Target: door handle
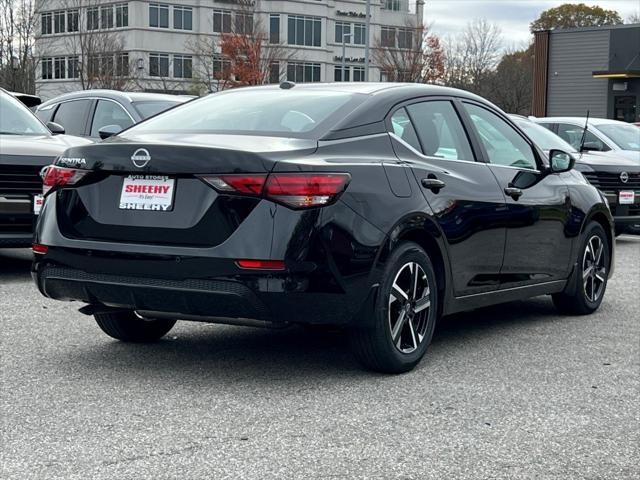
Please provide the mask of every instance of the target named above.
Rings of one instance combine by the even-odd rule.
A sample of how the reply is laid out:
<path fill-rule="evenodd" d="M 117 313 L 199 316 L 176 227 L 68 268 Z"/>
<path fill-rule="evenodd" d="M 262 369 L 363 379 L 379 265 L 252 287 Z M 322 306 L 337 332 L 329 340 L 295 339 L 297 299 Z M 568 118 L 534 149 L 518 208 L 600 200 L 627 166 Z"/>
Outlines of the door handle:
<path fill-rule="evenodd" d="M 520 188 L 512 187 L 508 187 L 504 189 L 505 194 L 511 197 L 515 200 L 517 201 L 523 194 L 522 190 Z"/>
<path fill-rule="evenodd" d="M 436 178 L 424 178 L 420 181 L 423 187 L 428 189 L 437 194 L 440 190 L 446 186 L 445 182 Z"/>

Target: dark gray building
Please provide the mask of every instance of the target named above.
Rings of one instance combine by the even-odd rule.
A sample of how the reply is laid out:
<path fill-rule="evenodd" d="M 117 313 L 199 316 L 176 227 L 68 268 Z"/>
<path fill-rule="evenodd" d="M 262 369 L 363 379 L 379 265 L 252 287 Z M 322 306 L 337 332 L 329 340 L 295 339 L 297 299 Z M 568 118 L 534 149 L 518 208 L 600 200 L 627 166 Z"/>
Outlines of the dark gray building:
<path fill-rule="evenodd" d="M 607 118 L 630 122 L 640 122 L 640 24 L 597 27 L 535 32 L 535 52 L 533 114 L 537 116 L 585 116 L 588 109 L 592 117 Z"/>

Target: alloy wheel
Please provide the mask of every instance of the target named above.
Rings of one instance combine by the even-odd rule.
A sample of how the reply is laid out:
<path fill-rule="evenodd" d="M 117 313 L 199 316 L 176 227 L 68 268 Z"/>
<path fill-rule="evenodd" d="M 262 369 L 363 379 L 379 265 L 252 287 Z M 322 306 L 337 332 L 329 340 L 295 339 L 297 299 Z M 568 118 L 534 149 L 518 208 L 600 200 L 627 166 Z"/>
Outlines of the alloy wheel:
<path fill-rule="evenodd" d="M 431 311 L 430 288 L 428 278 L 423 268 L 417 262 L 410 262 L 401 267 L 394 280 L 389 297 L 388 310 L 388 323 L 390 330 L 392 342 L 399 351 L 406 354 L 414 352 L 425 338 L 428 326 Z"/>
<path fill-rule="evenodd" d="M 605 264 L 606 258 L 604 254 L 605 245 L 601 238 L 597 235 L 593 235 L 587 243 L 584 253 L 582 265 L 583 273 L 583 285 L 585 296 L 590 302 L 595 303 L 601 296 L 605 288 L 607 275 L 607 268 Z"/>

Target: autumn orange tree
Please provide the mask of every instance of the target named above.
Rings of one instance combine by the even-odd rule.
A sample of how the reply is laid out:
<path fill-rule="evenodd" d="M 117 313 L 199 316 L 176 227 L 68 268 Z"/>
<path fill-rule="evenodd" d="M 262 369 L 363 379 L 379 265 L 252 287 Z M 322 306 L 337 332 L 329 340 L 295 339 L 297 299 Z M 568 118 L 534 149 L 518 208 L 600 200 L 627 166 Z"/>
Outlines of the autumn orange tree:
<path fill-rule="evenodd" d="M 198 39 L 189 45 L 189 50 L 199 59 L 204 76 L 200 81 L 208 91 L 218 91 L 241 86 L 268 84 L 272 76 L 280 77 L 281 69 L 288 60 L 292 58 L 293 52 L 288 50 L 283 43 L 275 41 L 270 38 L 260 18 L 256 13 L 256 6 L 255 2 L 241 0 L 238 7 L 233 10 L 233 19 L 229 33 L 223 33 L 220 37 L 212 36 Z"/>
<path fill-rule="evenodd" d="M 373 58 L 378 67 L 385 76 L 387 81 L 393 81 L 417 83 L 437 83 L 444 77 L 444 54 L 440 39 L 435 35 L 430 33 L 429 28 L 422 23 L 414 24 L 408 23 L 405 27 L 388 29 L 376 40 L 373 52 Z"/>

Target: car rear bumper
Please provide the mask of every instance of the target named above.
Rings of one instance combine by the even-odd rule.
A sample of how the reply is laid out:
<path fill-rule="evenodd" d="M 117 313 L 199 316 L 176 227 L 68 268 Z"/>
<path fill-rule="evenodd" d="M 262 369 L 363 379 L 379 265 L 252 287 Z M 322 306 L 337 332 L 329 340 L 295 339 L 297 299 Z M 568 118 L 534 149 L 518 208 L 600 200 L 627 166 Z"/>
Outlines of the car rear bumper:
<path fill-rule="evenodd" d="M 34 262 L 33 276 L 42 294 L 52 299 L 83 302 L 91 305 L 147 312 L 161 312 L 166 316 L 178 319 L 210 321 L 214 319 L 250 319 L 272 324 L 298 323 L 303 324 L 327 324 L 344 325 L 352 322 L 362 303 L 362 298 L 358 301 L 347 293 L 263 291 L 254 287 L 259 284 L 269 290 L 269 283 L 281 285 L 281 279 L 266 275 L 256 283 L 256 278 L 246 282 L 235 279 L 179 279 L 155 278 L 86 272 L 81 270 L 39 262 Z"/>

